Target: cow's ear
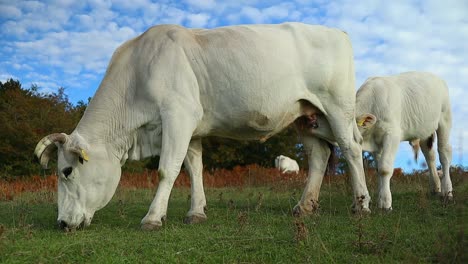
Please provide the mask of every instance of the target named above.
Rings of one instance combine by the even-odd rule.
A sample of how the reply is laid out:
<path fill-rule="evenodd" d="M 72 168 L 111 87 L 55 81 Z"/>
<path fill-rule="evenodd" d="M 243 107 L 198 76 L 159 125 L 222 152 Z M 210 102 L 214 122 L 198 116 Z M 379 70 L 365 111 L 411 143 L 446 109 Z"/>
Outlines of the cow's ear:
<path fill-rule="evenodd" d="M 364 114 L 358 117 L 357 117 L 356 121 L 359 128 L 360 127 L 366 129 L 368 129 L 372 127 L 376 122 L 377 120 L 376 116 L 373 115 L 368 113 L 369 114 Z"/>

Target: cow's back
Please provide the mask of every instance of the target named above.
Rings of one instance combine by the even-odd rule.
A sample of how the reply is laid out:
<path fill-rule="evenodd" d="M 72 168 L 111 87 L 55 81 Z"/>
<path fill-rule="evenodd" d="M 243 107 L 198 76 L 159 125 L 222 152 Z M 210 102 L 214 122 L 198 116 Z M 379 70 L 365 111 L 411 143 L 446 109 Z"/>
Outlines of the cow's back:
<path fill-rule="evenodd" d="M 343 112 L 350 114 L 354 111 L 354 69 L 351 43 L 347 34 L 340 30 L 321 26 L 315 26 L 298 23 L 286 23 L 277 25 L 251 25 L 233 26 L 210 29 L 189 29 L 175 25 L 160 25 L 151 28 L 141 35 L 128 42 L 117 50 L 106 74 L 106 79 L 112 80 L 113 86 L 106 88 L 106 93 L 111 89 L 131 100 L 140 102 L 130 104 L 144 110 L 144 116 L 136 120 L 158 119 L 154 123 L 160 123 L 158 112 L 173 101 L 184 101 L 188 107 L 194 106 L 193 112 L 200 113 L 201 119 L 193 136 L 203 136 L 212 135 L 242 139 L 253 139 L 264 140 L 285 128 L 301 115 L 301 102 L 307 101 L 326 114 L 323 106 L 336 99 Z M 126 81 L 127 91 L 123 90 L 122 79 Z"/>
<path fill-rule="evenodd" d="M 227 27 L 208 30 L 197 30 L 193 32 L 197 46 L 187 53 L 198 54 L 200 61 L 192 60 L 194 71 L 198 78 L 205 120 L 213 125 L 212 133 L 223 136 L 235 136 L 252 133 L 251 129 L 270 134 L 278 132 L 300 115 L 298 101 L 302 99 L 309 100 L 321 110 L 320 100 L 331 95 L 354 97 L 354 90 L 347 87 L 333 85 L 336 81 L 346 77 L 353 78 L 352 55 L 351 46 L 347 35 L 340 30 L 297 23 L 287 23 L 279 25 L 251 25 Z M 312 96 L 319 99 L 313 102 Z"/>
<path fill-rule="evenodd" d="M 354 107 L 354 90 L 351 85 L 342 85 L 344 79 L 350 84 L 354 83 L 354 72 L 351 43 L 347 34 L 337 29 L 296 23 L 287 23 L 275 25 L 249 25 L 233 26 L 210 29 L 188 29 L 173 25 L 165 25 L 153 27 L 135 40 L 134 64 L 137 64 L 139 79 L 151 78 L 146 74 L 154 69 L 154 74 L 166 77 L 178 73 L 177 78 L 193 77 L 197 84 L 191 94 L 198 96 L 203 110 L 203 118 L 194 134 L 201 136 L 213 135 L 244 139 L 264 139 L 280 131 L 294 121 L 300 114 L 300 100 L 307 100 L 320 110 L 324 111 L 322 104 L 331 98 L 340 97 L 340 102 L 347 102 L 346 106 L 350 112 Z M 172 58 L 181 56 L 185 56 L 184 65 L 190 67 L 188 71 L 173 68 Z M 147 87 L 157 91 L 149 93 L 154 95 L 155 101 L 168 101 L 158 97 L 174 94 L 163 91 L 158 91 L 160 87 Z M 166 87 L 172 90 L 178 87 Z"/>

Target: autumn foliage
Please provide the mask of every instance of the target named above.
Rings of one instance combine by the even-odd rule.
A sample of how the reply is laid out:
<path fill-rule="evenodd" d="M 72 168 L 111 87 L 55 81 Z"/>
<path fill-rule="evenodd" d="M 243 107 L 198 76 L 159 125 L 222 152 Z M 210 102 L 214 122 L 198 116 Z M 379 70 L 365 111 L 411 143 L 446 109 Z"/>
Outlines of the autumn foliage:
<path fill-rule="evenodd" d="M 38 92 L 38 88 L 34 85 L 29 89 L 23 89 L 19 81 L 10 80 L 0 85 L 0 178 L 10 178 L 21 175 L 31 175 L 40 173 L 40 167 L 33 154 L 37 142 L 43 137 L 51 133 L 58 132 L 70 133 L 78 121 L 84 111 L 85 106 L 82 102 L 74 106 L 69 102 L 67 97 L 63 88 L 59 89 L 57 93 L 43 94 Z"/>
<path fill-rule="evenodd" d="M 266 168 L 255 165 L 250 165 L 245 167 L 237 166 L 231 170 L 223 169 L 205 170 L 203 176 L 204 186 L 217 188 L 226 187 L 261 186 L 272 184 L 304 184 L 306 177 L 305 172 L 302 171 L 298 174 L 280 174 L 278 170 L 271 168 Z M 0 180 L 0 200 L 11 200 L 15 197 L 25 192 L 35 192 L 42 191 L 55 192 L 57 189 L 57 175 L 50 175 L 45 177 L 35 176 L 10 180 Z M 133 189 L 148 188 L 155 189 L 159 182 L 158 172 L 154 170 L 148 170 L 138 173 L 123 172 L 120 183 L 120 188 Z M 182 170 L 175 183 L 175 187 L 190 187 L 190 181 L 189 177 L 185 171 Z"/>
<path fill-rule="evenodd" d="M 270 186 L 289 188 L 293 187 L 298 188 L 304 188 L 307 177 L 307 171 L 301 170 L 298 174 L 292 173 L 282 174 L 277 169 L 271 168 L 267 168 L 257 165 L 249 165 L 247 166 L 237 166 L 232 169 L 207 169 L 203 173 L 204 188 L 243 187 Z M 0 201 L 5 200 L 12 200 L 23 193 L 30 192 L 56 192 L 57 188 L 57 176 L 54 174 L 47 176 L 36 176 L 19 178 L 12 180 L 0 180 Z M 119 188 L 128 189 L 156 189 L 159 182 L 158 172 L 155 170 L 146 170 L 142 172 L 123 172 L 120 182 Z M 184 188 L 190 188 L 190 180 L 188 175 L 183 169 L 175 182 L 175 187 Z M 346 174 L 342 175 L 325 175 L 324 182 L 329 183 L 334 183 L 338 182 L 347 184 L 349 177 Z M 422 172 L 415 172 L 409 176 L 402 173 L 400 168 L 395 169 L 392 181 L 401 181 L 413 176 L 420 176 Z M 376 172 L 372 169 L 366 170 L 367 180 L 370 184 L 376 181 Z M 461 169 L 456 171 L 452 171 L 457 175 L 465 175 L 468 173 Z"/>

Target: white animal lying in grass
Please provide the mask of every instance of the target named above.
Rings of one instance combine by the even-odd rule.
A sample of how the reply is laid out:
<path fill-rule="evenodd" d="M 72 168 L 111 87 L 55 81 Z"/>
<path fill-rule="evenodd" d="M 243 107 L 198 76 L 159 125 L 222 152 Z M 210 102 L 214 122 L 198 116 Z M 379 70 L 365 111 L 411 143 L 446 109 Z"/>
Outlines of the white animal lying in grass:
<path fill-rule="evenodd" d="M 356 121 L 363 139 L 362 144 L 362 150 L 372 152 L 378 164 L 379 188 L 378 208 L 392 210 L 392 199 L 390 189 L 390 180 L 392 176 L 396 154 L 400 141 L 409 141 L 415 153 L 415 159 L 420 148 L 423 152 L 429 169 L 430 181 L 432 192 L 438 194 L 447 199 L 453 199 L 452 186 L 449 171 L 452 155 L 452 148 L 449 143 L 449 139 L 452 121 L 448 90 L 445 82 L 433 74 L 420 72 L 407 72 L 399 75 L 383 77 L 373 77 L 368 79 L 357 92 L 356 99 Z M 312 133 L 331 142 L 336 139 L 326 136 L 331 135 L 328 123 L 324 117 L 317 116 L 317 128 L 309 129 Z M 442 176 L 437 172 L 433 145 L 436 134 L 439 157 L 442 167 Z"/>
<path fill-rule="evenodd" d="M 283 173 L 295 172 L 297 175 L 299 171 L 299 168 L 298 163 L 294 160 L 286 156 L 280 155 L 275 160 L 275 167 Z"/>

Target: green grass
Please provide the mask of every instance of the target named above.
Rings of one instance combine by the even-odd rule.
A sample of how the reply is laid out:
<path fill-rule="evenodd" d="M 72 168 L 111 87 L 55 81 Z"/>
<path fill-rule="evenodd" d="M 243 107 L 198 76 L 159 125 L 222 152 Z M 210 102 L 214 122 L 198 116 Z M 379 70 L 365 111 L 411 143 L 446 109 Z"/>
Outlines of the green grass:
<path fill-rule="evenodd" d="M 388 263 L 392 262 L 417 263 L 439 262 L 452 263 L 467 263 L 467 211 L 468 183 L 462 177 L 455 182 L 456 204 L 447 204 L 427 195 L 427 180 L 414 178 L 393 183 L 393 212 L 386 214 L 374 209 L 372 215 L 362 217 L 351 214 L 350 209 L 351 195 L 349 186 L 343 182 L 329 184 L 325 182 L 321 193 L 321 208 L 319 214 L 295 220 L 291 215 L 292 208 L 300 198 L 303 188 L 284 185 L 271 187 L 207 189 L 208 211 L 208 222 L 196 225 L 185 225 L 182 220 L 189 208 L 189 189 L 182 188 L 174 189 L 170 200 L 167 223 L 161 230 L 154 232 L 144 232 L 139 230 L 139 222 L 146 213 L 154 194 L 154 190 L 119 190 L 109 205 L 97 212 L 90 227 L 72 233 L 63 233 L 56 228 L 56 214 L 55 193 L 26 193 L 12 201 L 0 202 L 0 262 L 11 263 L 136 263 L 347 263 Z M 375 200 L 375 183 L 370 181 L 369 186 Z"/>

